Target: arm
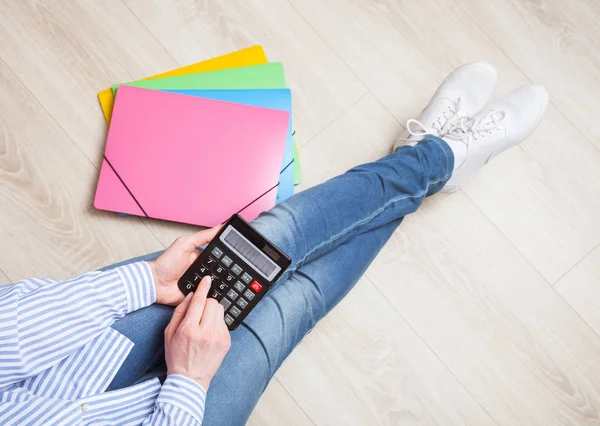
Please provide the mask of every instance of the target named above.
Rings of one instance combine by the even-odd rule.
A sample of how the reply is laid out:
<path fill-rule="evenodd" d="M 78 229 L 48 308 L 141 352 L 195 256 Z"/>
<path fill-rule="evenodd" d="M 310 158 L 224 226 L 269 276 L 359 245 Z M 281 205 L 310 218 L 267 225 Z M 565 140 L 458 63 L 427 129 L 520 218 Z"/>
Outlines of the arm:
<path fill-rule="evenodd" d="M 128 313 L 156 302 L 164 304 L 175 305 L 184 299 L 177 286 L 177 280 L 198 256 L 196 248 L 211 240 L 218 231 L 218 227 L 177 239 L 155 262 L 137 262 L 102 272 L 91 272 L 64 282 L 35 279 L 24 280 L 0 290 L 0 390 L 8 385 L 33 376 L 56 364 L 99 335 L 116 320 Z"/>
<path fill-rule="evenodd" d="M 152 415 L 144 421 L 143 426 L 158 425 L 170 425 L 175 424 L 179 426 L 198 426 L 202 424 L 205 404 L 206 392 L 204 388 L 193 380 L 185 376 L 172 374 L 168 376 L 163 385 L 160 393 L 155 404 L 155 409 Z"/>
<path fill-rule="evenodd" d="M 156 302 L 156 291 L 151 268 L 146 262 L 139 262 L 103 272 L 93 272 L 65 281 L 57 281 L 30 279 L 17 282 L 0 293 L 0 389 L 8 385 L 32 376 L 54 365 L 100 334 L 115 321 L 127 313 Z"/>
<path fill-rule="evenodd" d="M 207 298 L 211 283 L 209 277 L 204 277 L 195 293 L 190 293 L 174 311 L 172 319 L 165 331 L 165 357 L 168 369 L 168 376 L 157 399 L 154 412 L 143 425 L 161 425 L 165 424 L 190 425 L 200 425 L 203 420 L 206 391 L 231 345 L 230 335 L 224 320 L 224 309 L 216 300 Z"/>

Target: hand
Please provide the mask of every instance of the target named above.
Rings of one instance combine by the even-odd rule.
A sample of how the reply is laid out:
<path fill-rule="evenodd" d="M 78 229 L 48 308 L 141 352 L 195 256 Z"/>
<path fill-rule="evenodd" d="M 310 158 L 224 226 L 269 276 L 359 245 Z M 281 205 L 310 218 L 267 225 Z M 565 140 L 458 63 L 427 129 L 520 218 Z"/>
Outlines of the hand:
<path fill-rule="evenodd" d="M 194 380 L 207 390 L 214 375 L 217 371 L 230 347 L 231 343 L 229 332 L 224 320 L 224 308 L 213 298 L 206 299 L 210 287 L 211 281 L 209 276 L 205 276 L 201 281 L 195 293 L 189 293 L 181 304 L 177 306 L 170 322 L 165 331 L 165 355 L 167 367 L 167 374 L 179 374 Z"/>
<path fill-rule="evenodd" d="M 152 271 L 156 288 L 157 303 L 169 305 L 176 305 L 183 301 L 184 296 L 177 286 L 178 280 L 197 258 L 200 254 L 195 249 L 211 241 L 222 227 L 218 226 L 213 228 L 201 231 L 191 235 L 178 238 L 169 246 L 161 256 L 154 261 L 148 262 Z"/>

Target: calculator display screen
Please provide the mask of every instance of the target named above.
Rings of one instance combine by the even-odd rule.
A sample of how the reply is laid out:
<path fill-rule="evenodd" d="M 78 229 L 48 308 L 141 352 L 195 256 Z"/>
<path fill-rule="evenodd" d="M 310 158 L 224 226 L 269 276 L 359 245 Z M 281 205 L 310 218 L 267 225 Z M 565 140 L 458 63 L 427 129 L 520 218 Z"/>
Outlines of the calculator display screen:
<path fill-rule="evenodd" d="M 230 225 L 222 232 L 220 239 L 233 251 L 263 276 L 270 281 L 274 278 L 281 269 L 279 266 L 270 259 L 259 249 L 234 228 Z"/>

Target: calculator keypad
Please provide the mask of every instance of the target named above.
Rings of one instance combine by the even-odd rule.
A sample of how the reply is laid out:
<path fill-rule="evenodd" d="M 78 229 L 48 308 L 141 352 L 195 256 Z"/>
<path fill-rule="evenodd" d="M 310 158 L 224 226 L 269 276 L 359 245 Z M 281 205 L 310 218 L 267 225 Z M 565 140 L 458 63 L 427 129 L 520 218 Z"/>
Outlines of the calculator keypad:
<path fill-rule="evenodd" d="M 243 318 L 255 296 L 263 289 L 263 285 L 253 278 L 254 270 L 244 270 L 243 264 L 235 263 L 234 259 L 235 255 L 230 253 L 228 249 L 211 243 L 210 251 L 202 254 L 198 264 L 182 282 L 184 287 L 188 290 L 194 290 L 198 285 L 202 277 L 209 275 L 212 281 L 209 297 L 218 300 L 225 310 L 225 322 L 230 327 L 239 317 Z"/>

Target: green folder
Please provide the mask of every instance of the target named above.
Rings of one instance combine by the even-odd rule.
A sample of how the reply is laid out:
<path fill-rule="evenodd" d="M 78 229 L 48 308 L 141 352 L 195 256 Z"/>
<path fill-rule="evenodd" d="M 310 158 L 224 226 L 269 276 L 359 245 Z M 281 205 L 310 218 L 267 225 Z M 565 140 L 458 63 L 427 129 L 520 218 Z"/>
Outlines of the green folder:
<path fill-rule="evenodd" d="M 129 86 L 158 90 L 205 89 L 275 89 L 286 88 L 285 74 L 282 63 L 276 62 L 265 64 L 235 68 L 169 77 L 123 83 Z M 300 164 L 297 146 L 294 139 L 293 151 L 294 155 L 294 182 L 297 186 L 300 182 Z M 119 84 L 113 86 L 113 91 L 116 95 Z"/>

